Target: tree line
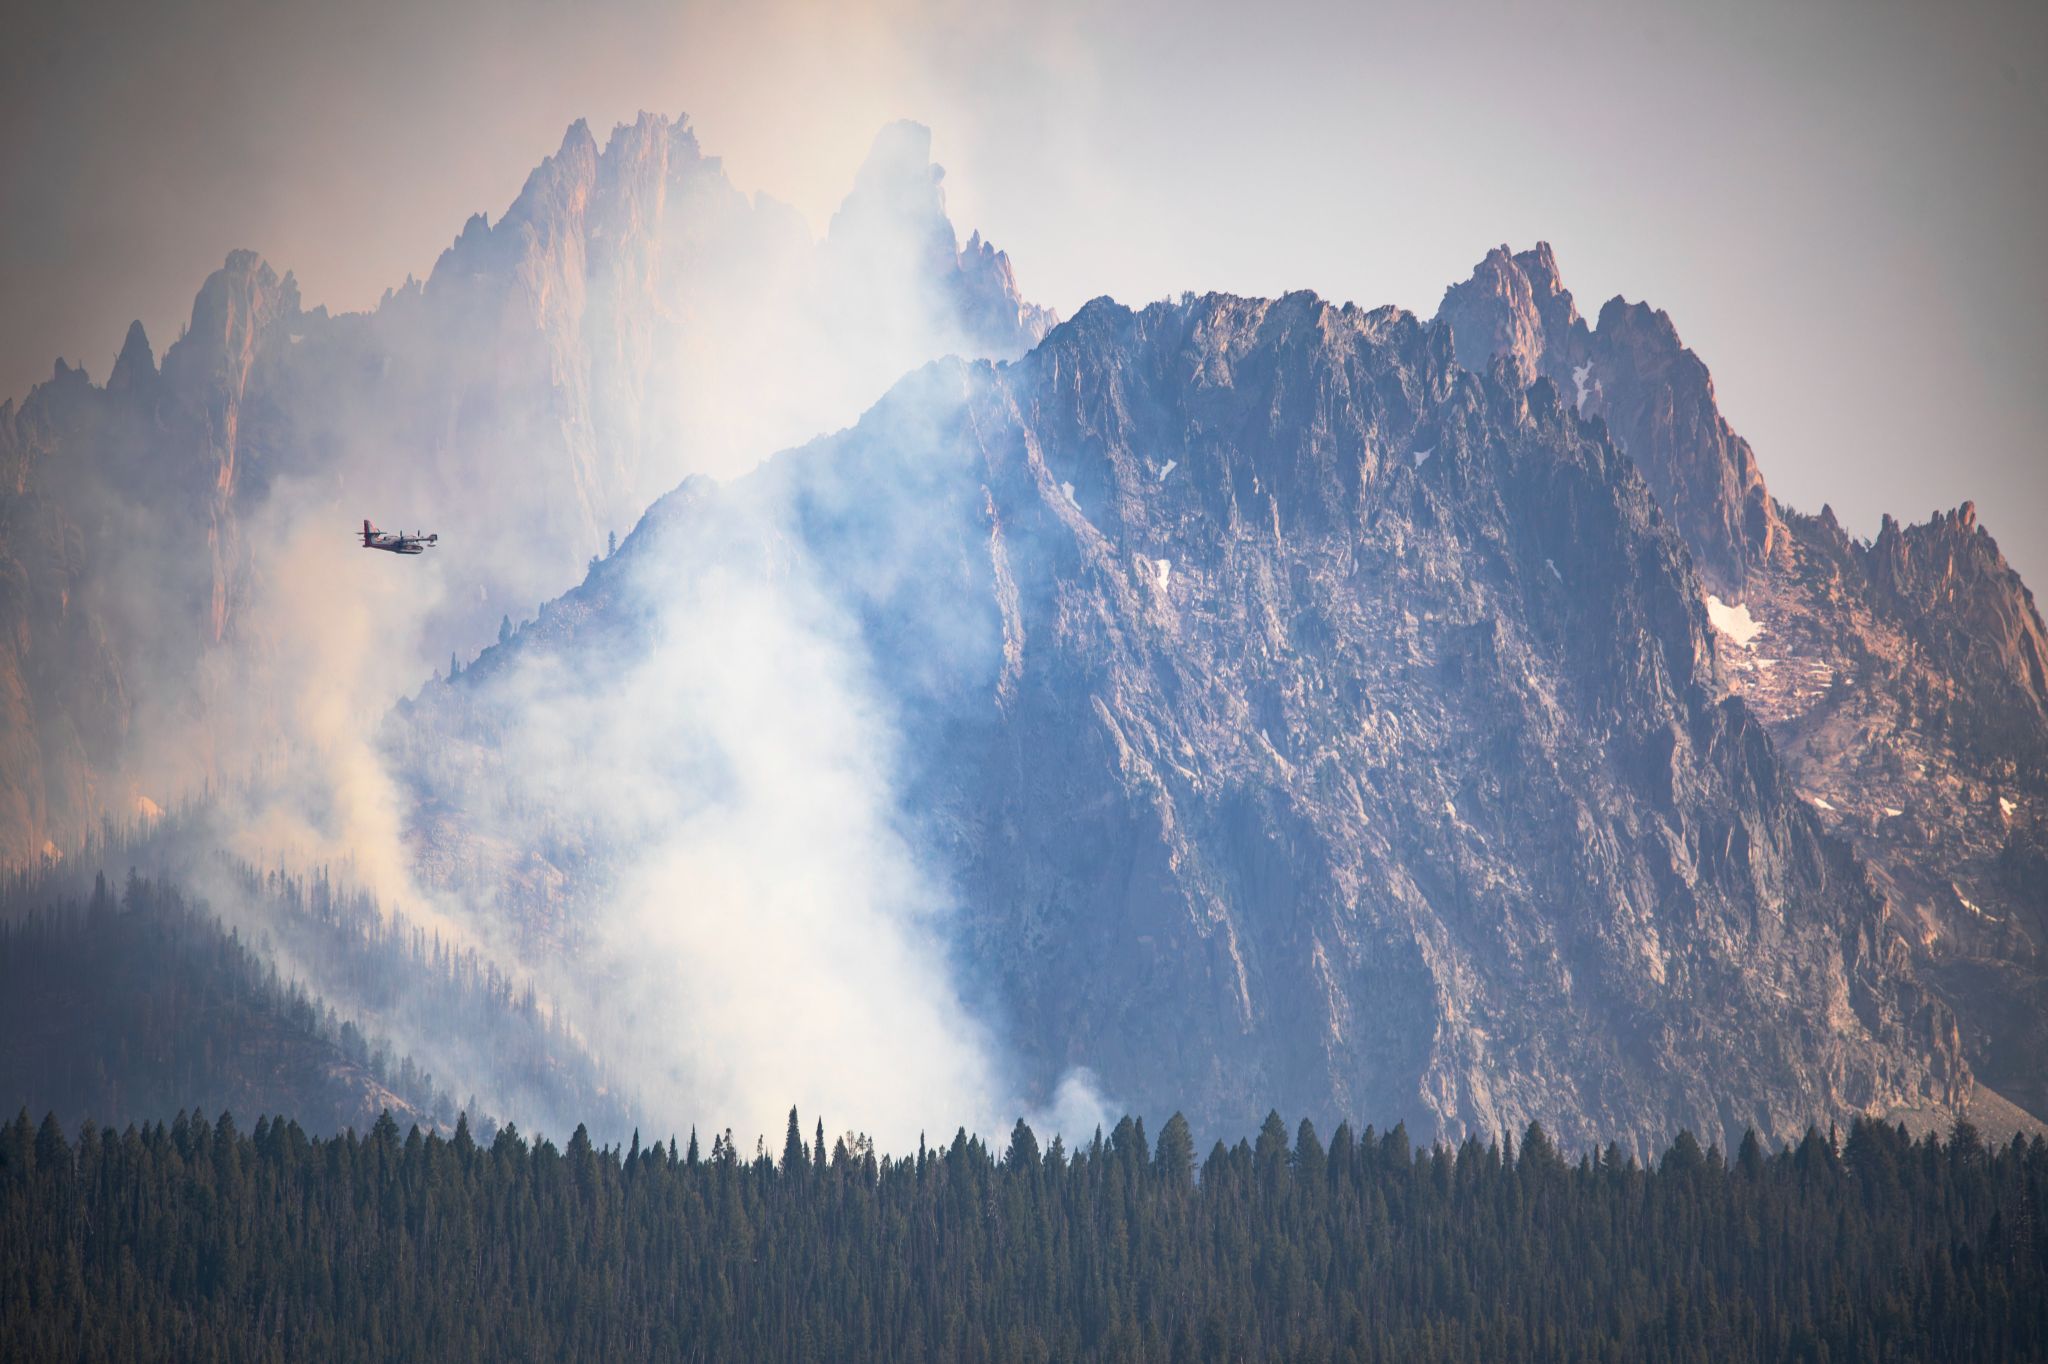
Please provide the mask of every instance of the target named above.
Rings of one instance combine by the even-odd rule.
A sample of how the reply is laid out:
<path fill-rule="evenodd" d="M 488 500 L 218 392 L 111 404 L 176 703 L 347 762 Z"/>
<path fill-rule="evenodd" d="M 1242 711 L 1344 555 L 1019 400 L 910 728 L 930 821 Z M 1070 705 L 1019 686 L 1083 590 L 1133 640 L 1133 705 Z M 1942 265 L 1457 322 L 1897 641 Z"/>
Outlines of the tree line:
<path fill-rule="evenodd" d="M 562 1148 L 507 1126 L 481 1144 L 461 1120 L 449 1138 L 383 1118 L 367 1133 L 313 1139 L 295 1121 L 187 1115 L 118 1132 L 20 1116 L 0 1130 L 0 1356 L 12 1360 L 216 1359 L 1133 1360 L 2025 1360 L 2048 1353 L 2048 1147 L 2039 1138 L 1989 1146 L 1965 1123 L 1945 1142 L 1872 1121 L 1767 1153 L 1752 1134 L 1730 1160 L 1684 1133 L 1649 1167 L 1615 1149 L 1569 1158 L 1534 1124 L 1516 1141 L 1413 1147 L 1405 1130 L 1287 1128 L 1276 1113 L 1255 1136 L 1197 1157 L 1188 1124 L 1176 1115 L 1152 1142 L 1133 1117 L 1071 1150 L 1019 1122 L 1001 1149 L 967 1134 L 893 1158 L 861 1138 L 807 1133 L 793 1109 L 779 1157 L 764 1141 L 746 1156 L 730 1136 L 600 1148 L 580 1126 Z"/>

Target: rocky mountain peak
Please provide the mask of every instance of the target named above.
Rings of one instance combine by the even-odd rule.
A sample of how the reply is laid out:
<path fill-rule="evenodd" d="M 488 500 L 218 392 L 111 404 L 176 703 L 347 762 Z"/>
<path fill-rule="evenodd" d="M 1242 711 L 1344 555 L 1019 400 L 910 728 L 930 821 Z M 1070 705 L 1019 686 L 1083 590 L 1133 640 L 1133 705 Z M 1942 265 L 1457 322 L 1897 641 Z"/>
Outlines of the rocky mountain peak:
<path fill-rule="evenodd" d="M 958 241 L 946 215 L 942 188 L 943 169 L 930 161 L 930 129 L 911 121 L 896 121 L 880 130 L 856 177 L 854 187 L 830 220 L 827 241 L 853 250 L 872 249 L 885 242 L 925 269 L 939 271 L 954 269 Z"/>
<path fill-rule="evenodd" d="M 110 391 L 125 393 L 143 388 L 157 377 L 156 362 L 142 323 L 136 320 L 131 322 L 109 378 L 108 387 Z"/>
<path fill-rule="evenodd" d="M 829 222 L 827 253 L 866 263 L 861 270 L 943 281 L 964 334 L 1001 358 L 1014 357 L 1036 343 L 1058 320 L 1050 310 L 1031 305 L 1022 296 L 1009 258 L 974 232 L 963 250 L 947 211 L 943 189 L 944 169 L 931 161 L 931 132 L 925 125 L 904 119 L 888 125 L 878 133 L 851 192 Z"/>
<path fill-rule="evenodd" d="M 928 126 L 912 120 L 895 120 L 879 130 L 856 177 L 855 186 L 847 202 L 848 209 L 894 203 L 911 212 L 943 211 L 943 200 L 939 187 L 945 171 L 931 161 L 931 133 Z"/>
<path fill-rule="evenodd" d="M 1451 326 L 1459 362 L 1475 372 L 1484 373 L 1495 356 L 1506 356 L 1531 383 L 1542 371 L 1545 347 L 1541 318 L 1535 304 L 1531 279 L 1515 262 L 1507 246 L 1491 249 L 1468 280 L 1448 288 L 1438 316 Z"/>
<path fill-rule="evenodd" d="M 1506 244 L 1492 249 L 1476 268 L 1471 278 L 1448 288 L 1437 316 L 1453 330 L 1460 365 L 1482 374 L 1495 356 L 1506 355 L 1514 362 L 1525 386 L 1544 374 L 1558 379 L 1568 372 L 1568 360 L 1583 348 L 1583 327 L 1569 291 L 1564 288 L 1551 245 L 1541 241 L 1532 250 L 1514 254 Z"/>
<path fill-rule="evenodd" d="M 663 114 L 641 110 L 632 123 L 615 125 L 606 142 L 602 155 L 603 159 L 632 158 L 646 154 L 647 149 L 664 146 L 691 158 L 701 157 L 701 150 L 686 114 L 672 118 Z"/>
<path fill-rule="evenodd" d="M 2037 748 L 2048 719 L 2048 637 L 2031 595 L 1986 528 L 1979 526 L 1973 501 L 1935 514 L 1925 523 L 1905 527 L 1889 516 L 1865 558 L 1866 573 L 1879 603 L 1901 622 L 1910 622 L 1918 641 L 1952 676 L 1969 681 L 1974 701 L 1981 707 L 2017 707 L 2025 714 Z"/>
<path fill-rule="evenodd" d="M 238 395 L 258 354 L 278 326 L 294 319 L 300 314 L 300 298 L 295 278 L 288 273 L 282 279 L 256 252 L 244 249 L 228 253 L 222 268 L 212 273 L 197 292 L 187 331 L 165 351 L 163 373 L 178 386 L 215 388 Z"/>
<path fill-rule="evenodd" d="M 1597 324 L 1589 329 L 1577 312 L 1547 242 L 1517 255 L 1502 246 L 1488 253 L 1470 279 L 1449 289 L 1437 316 L 1454 331 L 1460 364 L 1481 373 L 1494 356 L 1507 356 L 1524 383 L 1547 376 L 1583 418 L 1603 417 L 1616 443 L 1633 458 L 1691 549 L 1700 573 L 1720 595 L 1738 600 L 1750 571 L 1784 546 L 1784 531 L 1752 451 L 1719 415 L 1708 369 L 1682 342 L 1671 319 L 1662 311 L 1616 297 L 1602 307 Z"/>

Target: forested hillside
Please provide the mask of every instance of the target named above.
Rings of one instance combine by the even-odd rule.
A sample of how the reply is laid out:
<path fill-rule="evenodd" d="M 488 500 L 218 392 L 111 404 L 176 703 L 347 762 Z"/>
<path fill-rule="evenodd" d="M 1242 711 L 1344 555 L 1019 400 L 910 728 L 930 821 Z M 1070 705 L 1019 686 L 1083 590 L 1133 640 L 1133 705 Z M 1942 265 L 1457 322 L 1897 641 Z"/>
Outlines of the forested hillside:
<path fill-rule="evenodd" d="M 400 1130 L 387 1114 L 365 1138 L 309 1139 L 295 1122 L 191 1117 L 119 1133 L 19 1117 L 0 1134 L 0 1358 L 43 1359 L 1239 1360 L 1244 1358 L 1654 1360 L 2034 1359 L 2048 1352 L 2048 1144 L 1987 1147 L 1965 1123 L 1946 1145 L 1859 1122 L 1840 1146 L 1817 1132 L 1772 1156 L 1747 1139 L 1732 1163 L 1683 1134 L 1649 1170 L 1614 1151 L 1571 1159 L 1533 1124 L 1519 1143 L 1412 1150 L 1405 1130 L 1337 1129 L 1326 1146 L 1305 1120 L 1292 1139 L 1276 1114 L 1252 1142 L 1216 1146 L 1196 1176 L 1188 1126 L 1176 1116 L 1152 1146 L 1132 1119 L 1071 1154 L 1018 1123 L 1003 1154 L 961 1131 L 947 1147 L 882 1158 L 860 1137 L 806 1141 L 794 1109 L 781 1156 L 742 1158 L 730 1139 L 597 1150 L 580 1127 L 564 1150 L 504 1128 L 491 1145 Z"/>
<path fill-rule="evenodd" d="M 0 891 L 0 1093 L 37 1111 L 53 1108 L 66 1123 L 147 1121 L 189 1106 L 289 1111 L 317 1134 L 368 1128 L 386 1107 L 431 1127 L 451 1128 L 459 1108 L 478 1116 L 515 1111 L 530 1122 L 581 1112 L 602 1133 L 623 1133 L 632 1125 L 631 1107 L 530 987 L 513 981 L 471 949 L 459 947 L 329 877 L 266 872 L 227 857 L 194 855 L 168 820 L 151 835 L 111 833 L 80 854 L 85 865 L 177 867 L 179 877 L 129 875 L 117 896 L 102 872 L 80 896 L 77 870 L 55 865 L 11 878 Z M 196 876 L 224 903 L 216 907 L 183 891 Z"/>
<path fill-rule="evenodd" d="M 168 1113 L 204 1094 L 247 1104 L 290 1102 L 320 1132 L 366 1124 L 386 1106 L 431 1124 L 453 1118 L 453 1099 L 436 1092 L 432 1078 L 285 977 L 204 909 L 163 883 L 131 878 L 118 900 L 102 878 L 84 906 L 57 905 L 0 921 L 0 1025 L 10 1042 L 0 1053 L 0 1085 L 18 1101 L 103 1120 Z"/>

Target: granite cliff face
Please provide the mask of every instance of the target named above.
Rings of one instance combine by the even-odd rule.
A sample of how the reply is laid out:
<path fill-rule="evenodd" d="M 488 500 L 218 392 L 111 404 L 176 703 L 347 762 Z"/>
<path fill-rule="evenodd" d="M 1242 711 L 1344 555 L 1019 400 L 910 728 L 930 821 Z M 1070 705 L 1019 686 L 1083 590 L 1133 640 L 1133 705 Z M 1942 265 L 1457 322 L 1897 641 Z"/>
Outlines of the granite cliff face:
<path fill-rule="evenodd" d="M 1547 379 L 1525 388 L 1512 363 L 1476 376 L 1459 365 L 1448 327 L 1295 295 L 1272 301 L 1215 296 L 1136 312 L 1099 300 L 1010 366 L 944 363 L 911 378 L 849 432 L 792 452 L 730 489 L 697 482 L 656 504 L 617 555 L 521 633 L 409 708 L 395 742 L 433 787 L 414 832 L 454 889 L 480 860 L 460 845 L 465 792 L 517 788 L 518 774 L 492 770 L 498 736 L 520 727 L 532 676 L 581 676 L 597 694 L 661 625 L 660 594 L 699 574 L 807 584 L 831 598 L 903 737 L 902 816 L 952 889 L 957 969 L 1036 1085 L 1086 1064 L 1122 1102 L 1240 1126 L 1267 1109 L 1403 1117 L 1427 1132 L 1498 1132 L 1535 1118 L 1572 1140 L 1657 1141 L 1675 1128 L 1792 1135 L 1812 1120 L 1905 1108 L 1952 1112 L 1972 1087 L 1948 1010 L 1920 988 L 1865 871 L 1799 796 L 1761 725 L 1724 691 L 1699 579 L 1634 464 Z M 763 510 L 774 532 L 733 543 Z"/>
<path fill-rule="evenodd" d="M 575 581 L 589 556 L 690 469 L 743 469 L 767 451 L 849 421 L 907 369 L 943 353 L 1012 357 L 1031 346 L 1053 319 L 1021 298 L 1008 258 L 976 237 L 958 245 L 921 127 L 886 128 L 826 241 L 815 241 L 793 210 L 737 191 L 683 122 L 645 114 L 600 145 L 579 121 L 496 223 L 473 217 L 422 284 L 409 281 L 369 314 L 328 316 L 252 252 L 236 251 L 199 291 L 189 327 L 156 364 L 138 323 L 103 387 L 64 362 L 18 406 L 0 404 L 0 607 L 7 633 L 0 645 L 0 861 L 74 848 L 102 816 L 131 817 L 209 780 L 231 780 L 289 733 L 301 683 L 280 628 L 317 635 L 328 603 L 299 575 L 303 600 L 282 597 L 280 568 L 318 548 L 331 560 L 363 517 L 430 527 L 464 549 L 458 564 L 415 563 L 410 600 L 387 598 L 360 645 L 416 663 L 487 639 L 499 620 Z"/>
<path fill-rule="evenodd" d="M 1717 415 L 1705 369 L 1659 312 L 1611 300 L 1590 332 L 1578 318 L 1547 245 L 1525 253 L 1492 252 L 1469 281 L 1448 291 L 1440 316 L 1456 331 L 1461 363 L 1483 369 L 1495 360 L 1572 384 L 1580 411 L 1605 418 L 1614 442 L 1633 457 L 1687 543 L 1710 596 L 1726 683 L 1768 727 L 1793 779 L 1818 818 L 1869 862 L 1887 907 L 1887 933 L 1910 945 L 1920 974 L 1956 1008 L 1969 1054 L 1988 1083 L 2037 1112 L 2048 1110 L 2048 1075 L 2038 1062 L 2048 1038 L 2048 900 L 2029 860 L 2048 809 L 2048 641 L 2033 599 L 1969 504 L 1911 527 L 1887 517 L 1873 542 L 1850 536 L 1825 506 L 1816 517 L 1785 509 L 1767 495 L 1754 455 Z"/>

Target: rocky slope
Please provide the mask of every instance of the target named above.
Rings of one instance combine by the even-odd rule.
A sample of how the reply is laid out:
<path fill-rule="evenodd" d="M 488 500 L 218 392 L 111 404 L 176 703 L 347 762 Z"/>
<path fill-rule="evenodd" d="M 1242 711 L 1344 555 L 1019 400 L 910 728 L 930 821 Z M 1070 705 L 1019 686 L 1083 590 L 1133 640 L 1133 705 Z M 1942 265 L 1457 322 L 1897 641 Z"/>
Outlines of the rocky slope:
<path fill-rule="evenodd" d="M 1921 973 L 1957 1010 L 1972 1060 L 1989 1083 L 2037 1112 L 2048 1111 L 2048 1073 L 2038 1062 L 2048 1038 L 2048 896 L 2035 862 L 2048 810 L 2048 640 L 2031 596 L 1969 504 L 1911 527 L 1887 517 L 1874 542 L 1849 536 L 1828 508 L 1808 517 L 1770 499 L 1753 453 L 1718 416 L 1706 370 L 1662 313 L 1613 299 L 1590 330 L 1578 316 L 1548 246 L 1523 253 L 1497 250 L 1446 296 L 1440 316 L 1455 330 L 1461 362 L 1482 369 L 1501 356 L 1524 376 L 1544 375 L 1567 387 L 1582 414 L 1604 418 L 1614 442 L 1633 457 L 1686 541 L 1710 595 L 1727 685 L 1766 723 L 1798 787 L 1826 827 L 1848 839 L 1874 868 L 1892 932 L 1911 945 Z"/>
<path fill-rule="evenodd" d="M 824 595 L 902 738 L 901 815 L 951 885 L 957 966 L 1035 1084 L 1085 1063 L 1126 1103 L 1240 1125 L 1269 1108 L 1406 1118 L 1425 1132 L 1499 1132 L 1536 1118 L 1573 1141 L 1616 1138 L 1646 1146 L 1677 1127 L 1790 1136 L 1818 1117 L 1957 1106 L 1972 1087 L 1948 1010 L 1920 988 L 1867 874 L 1799 795 L 1762 727 L 1724 690 L 1698 576 L 1635 465 L 1546 378 L 1528 387 L 1512 362 L 1478 377 L 1458 364 L 1449 327 L 1296 295 L 1270 302 L 1218 296 L 1136 312 L 1099 300 L 1011 366 L 944 364 L 907 380 L 853 430 L 794 452 L 728 490 L 697 482 L 655 505 L 614 561 L 405 715 L 398 747 L 434 789 L 415 832 L 444 869 L 477 864 L 459 845 L 465 798 L 520 788 L 521 774 L 494 768 L 502 736 L 530 723 L 537 678 L 575 678 L 598 702 L 657 637 L 676 595 L 782 582 Z M 602 828 L 576 850 L 606 856 Z"/>
<path fill-rule="evenodd" d="M 53 378 L 0 418 L 0 863 L 77 846 L 98 819 L 236 776 L 297 732 L 308 680 L 337 676 L 372 649 L 418 676 L 451 646 L 482 643 L 501 619 L 575 581 L 588 557 L 690 469 L 745 467 L 767 451 L 850 420 L 907 369 L 941 353 L 1010 356 L 1029 348 L 1053 319 L 1021 298 L 1007 257 L 976 237 L 958 245 L 922 127 L 885 128 L 826 241 L 816 242 L 792 210 L 736 190 L 683 121 L 645 115 L 600 144 L 579 121 L 496 223 L 473 217 L 423 284 L 409 281 L 369 314 L 329 316 L 252 252 L 235 251 L 199 291 L 189 327 L 157 363 L 138 323 L 102 387 L 60 359 Z M 462 552 L 408 565 L 410 587 L 331 589 L 339 552 L 362 517 L 433 527 Z M 805 383 L 767 385 L 763 375 L 791 373 Z"/>
<path fill-rule="evenodd" d="M 1766 720 L 1809 801 L 1875 868 L 1894 923 L 1916 950 L 1922 975 L 1954 1004 L 1974 1063 L 1987 1082 L 2034 1112 L 2048 1111 L 2048 1075 L 2039 1062 L 2048 1041 L 2048 883 L 2036 862 L 2048 811 L 2048 693 L 2043 687 L 2044 632 L 2030 595 L 1968 505 L 1906 528 L 1888 518 L 1875 541 L 1860 543 L 1841 530 L 1826 507 L 1818 517 L 1784 516 L 1792 533 L 1786 565 L 1752 579 L 1744 606 L 1754 625 L 1744 642 L 1724 639 L 1730 682 Z"/>

